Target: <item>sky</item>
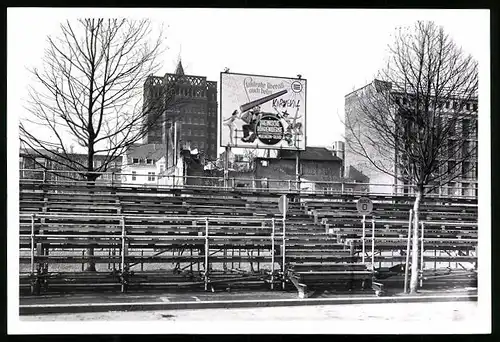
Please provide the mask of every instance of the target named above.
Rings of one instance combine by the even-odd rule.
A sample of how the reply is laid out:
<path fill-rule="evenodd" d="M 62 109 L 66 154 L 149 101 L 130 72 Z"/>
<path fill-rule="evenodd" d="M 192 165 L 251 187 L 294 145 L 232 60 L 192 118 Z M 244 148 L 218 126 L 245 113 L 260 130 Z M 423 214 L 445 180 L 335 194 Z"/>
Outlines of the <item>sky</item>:
<path fill-rule="evenodd" d="M 180 56 L 186 74 L 207 76 L 208 80 L 220 81 L 220 72 L 227 66 L 231 72 L 289 77 L 295 77 L 300 73 L 307 81 L 307 123 L 306 130 L 308 146 L 331 146 L 334 140 L 343 140 L 344 95 L 370 82 L 383 65 L 388 53 L 387 48 L 397 27 L 411 25 L 417 20 L 432 20 L 443 27 L 466 52 L 471 53 L 479 62 L 481 68 L 485 66 L 480 61 L 489 55 L 489 13 L 485 10 L 387 10 L 331 9 L 157 9 L 91 9 L 9 8 L 8 13 L 8 48 L 9 116 L 25 114 L 27 87 L 33 80 L 26 67 L 40 67 L 47 35 L 58 35 L 61 21 L 88 16 L 150 18 L 156 27 L 164 26 L 165 45 L 167 49 L 162 57 L 163 65 L 159 75 L 173 71 Z"/>

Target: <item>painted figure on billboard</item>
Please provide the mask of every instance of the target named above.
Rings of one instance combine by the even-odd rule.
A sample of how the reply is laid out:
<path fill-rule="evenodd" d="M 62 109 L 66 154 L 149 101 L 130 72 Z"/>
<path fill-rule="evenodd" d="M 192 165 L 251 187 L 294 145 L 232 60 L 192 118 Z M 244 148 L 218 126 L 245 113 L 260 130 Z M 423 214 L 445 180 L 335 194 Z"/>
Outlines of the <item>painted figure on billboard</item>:
<path fill-rule="evenodd" d="M 242 118 L 237 114 L 239 114 L 238 110 L 234 110 L 230 117 L 224 120 L 224 125 L 226 125 L 229 129 L 229 134 L 230 144 L 233 145 L 234 145 L 234 141 L 233 139 L 234 133 L 237 128 L 236 124 L 233 122 L 237 119 Z"/>
<path fill-rule="evenodd" d="M 241 118 L 246 124 L 242 125 L 243 132 L 243 136 L 240 141 L 247 142 L 254 142 L 256 137 L 256 125 L 261 116 L 260 106 L 256 106 L 249 111 L 245 113 L 245 119 Z"/>
<path fill-rule="evenodd" d="M 305 80 L 289 79 L 274 77 L 221 73 L 221 114 L 222 118 L 221 146 L 259 148 L 305 149 Z"/>
<path fill-rule="evenodd" d="M 287 110 L 280 112 L 276 107 L 272 107 L 275 109 L 278 118 L 283 119 L 287 126 L 285 134 L 285 139 L 290 146 L 292 146 L 294 142 L 294 138 L 297 138 L 297 136 L 303 135 L 302 128 L 302 123 L 296 121 L 303 116 L 298 115 L 300 107 L 297 107 L 294 118 L 290 120 L 289 114 Z"/>

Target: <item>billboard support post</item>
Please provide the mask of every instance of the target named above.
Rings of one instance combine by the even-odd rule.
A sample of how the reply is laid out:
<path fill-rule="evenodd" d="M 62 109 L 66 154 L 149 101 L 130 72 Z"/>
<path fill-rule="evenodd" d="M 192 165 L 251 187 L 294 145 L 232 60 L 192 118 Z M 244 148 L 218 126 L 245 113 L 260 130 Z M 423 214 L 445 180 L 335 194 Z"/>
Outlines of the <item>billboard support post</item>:
<path fill-rule="evenodd" d="M 224 166 L 224 188 L 227 188 L 228 186 L 228 170 L 230 147 L 228 146 L 225 147 Z"/>
<path fill-rule="evenodd" d="M 300 152 L 298 149 L 296 152 L 296 178 L 297 190 L 300 191 Z"/>

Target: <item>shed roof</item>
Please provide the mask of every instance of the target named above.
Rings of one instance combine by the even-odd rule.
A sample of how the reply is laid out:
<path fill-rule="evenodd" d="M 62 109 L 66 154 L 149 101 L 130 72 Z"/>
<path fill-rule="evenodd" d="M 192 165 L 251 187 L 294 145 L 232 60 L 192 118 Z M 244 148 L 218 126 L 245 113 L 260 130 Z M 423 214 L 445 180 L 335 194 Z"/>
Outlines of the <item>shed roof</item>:
<path fill-rule="evenodd" d="M 145 144 L 143 145 L 135 145 L 130 148 L 127 152 L 127 158 L 145 158 L 158 160 L 165 155 L 165 144 Z"/>
<path fill-rule="evenodd" d="M 338 157 L 333 155 L 331 151 L 324 147 L 306 147 L 306 150 L 300 152 L 300 159 L 303 160 L 326 161 L 341 161 L 342 159 Z M 296 152 L 289 150 L 281 150 L 278 157 L 282 159 L 296 159 Z"/>

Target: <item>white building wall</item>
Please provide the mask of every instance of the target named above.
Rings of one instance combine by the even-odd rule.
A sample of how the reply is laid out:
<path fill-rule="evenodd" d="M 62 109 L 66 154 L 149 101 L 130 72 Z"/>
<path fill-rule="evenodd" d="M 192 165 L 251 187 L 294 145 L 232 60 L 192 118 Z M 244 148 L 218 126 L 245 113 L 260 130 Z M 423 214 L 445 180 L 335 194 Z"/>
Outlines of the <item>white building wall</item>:
<path fill-rule="evenodd" d="M 131 185 L 144 186 L 153 185 L 157 184 L 157 166 L 155 163 L 151 164 L 131 164 L 127 163 L 127 159 L 124 155 L 122 165 L 122 183 Z"/>

